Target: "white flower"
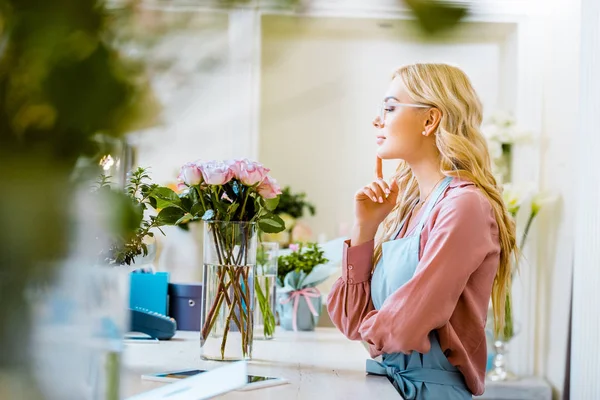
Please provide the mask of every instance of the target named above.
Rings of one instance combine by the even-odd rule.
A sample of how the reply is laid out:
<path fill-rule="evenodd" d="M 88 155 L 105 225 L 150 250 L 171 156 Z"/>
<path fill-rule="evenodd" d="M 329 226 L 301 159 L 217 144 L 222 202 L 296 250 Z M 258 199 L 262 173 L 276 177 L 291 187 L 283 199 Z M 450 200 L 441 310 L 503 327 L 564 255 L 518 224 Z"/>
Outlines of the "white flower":
<path fill-rule="evenodd" d="M 538 192 L 532 197 L 531 204 L 531 211 L 534 216 L 538 214 L 541 209 L 549 206 L 554 203 L 558 200 L 557 196 L 546 192 Z"/>
<path fill-rule="evenodd" d="M 531 138 L 531 133 L 519 127 L 516 121 L 512 115 L 503 111 L 495 111 L 486 121 L 482 127 L 482 132 L 488 141 L 493 140 L 498 141 L 503 144 L 513 144 L 519 142 L 524 142 Z"/>
<path fill-rule="evenodd" d="M 484 137 L 485 137 L 487 141 L 498 141 L 499 135 L 499 129 L 497 125 L 491 124 L 487 124 L 482 127 L 482 133 Z"/>
<path fill-rule="evenodd" d="M 501 110 L 497 110 L 491 115 L 489 119 L 489 123 L 500 127 L 508 127 L 512 126 L 516 124 L 514 117 L 509 113 Z"/>
<path fill-rule="evenodd" d="M 523 199 L 523 194 L 509 183 L 504 185 L 502 194 L 504 202 L 509 212 L 515 217 L 521 206 Z"/>
<path fill-rule="evenodd" d="M 502 145 L 499 141 L 493 140 L 489 140 L 488 143 L 488 147 L 491 159 L 495 161 L 502 158 L 503 151 L 502 149 Z"/>

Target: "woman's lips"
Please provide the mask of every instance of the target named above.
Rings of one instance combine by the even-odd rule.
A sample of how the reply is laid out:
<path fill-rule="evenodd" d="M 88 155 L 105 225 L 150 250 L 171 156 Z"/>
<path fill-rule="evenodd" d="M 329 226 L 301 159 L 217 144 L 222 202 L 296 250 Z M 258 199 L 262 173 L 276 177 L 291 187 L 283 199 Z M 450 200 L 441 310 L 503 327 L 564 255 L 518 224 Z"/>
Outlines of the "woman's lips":
<path fill-rule="evenodd" d="M 385 140 L 385 137 L 379 136 L 376 139 L 376 141 L 377 145 L 381 145 Z"/>

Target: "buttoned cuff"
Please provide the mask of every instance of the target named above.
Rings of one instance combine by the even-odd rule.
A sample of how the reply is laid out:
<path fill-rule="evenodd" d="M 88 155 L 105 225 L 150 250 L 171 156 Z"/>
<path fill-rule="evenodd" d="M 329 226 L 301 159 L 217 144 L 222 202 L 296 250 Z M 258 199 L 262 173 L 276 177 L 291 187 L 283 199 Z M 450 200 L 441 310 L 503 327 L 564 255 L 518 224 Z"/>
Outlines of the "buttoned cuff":
<path fill-rule="evenodd" d="M 342 265 L 342 278 L 349 284 L 356 284 L 371 280 L 370 279 L 372 270 L 374 249 L 374 240 L 355 246 L 350 246 L 350 240 L 346 240 L 344 243 Z"/>

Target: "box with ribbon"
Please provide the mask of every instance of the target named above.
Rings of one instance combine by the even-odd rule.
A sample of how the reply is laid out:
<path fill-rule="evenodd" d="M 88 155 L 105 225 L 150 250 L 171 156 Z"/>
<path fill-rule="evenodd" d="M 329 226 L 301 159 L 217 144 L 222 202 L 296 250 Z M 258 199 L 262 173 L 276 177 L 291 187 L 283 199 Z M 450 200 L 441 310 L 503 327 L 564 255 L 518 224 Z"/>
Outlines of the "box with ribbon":
<path fill-rule="evenodd" d="M 280 273 L 278 279 L 278 311 L 280 324 L 285 330 L 304 331 L 313 331 L 318 322 L 322 301 L 322 296 L 316 286 L 328 279 L 337 269 L 336 265 L 329 264 L 329 260 L 323 257 L 323 253 L 316 244 L 311 244 L 304 252 L 302 246 L 293 249 L 293 253 L 279 257 Z"/>

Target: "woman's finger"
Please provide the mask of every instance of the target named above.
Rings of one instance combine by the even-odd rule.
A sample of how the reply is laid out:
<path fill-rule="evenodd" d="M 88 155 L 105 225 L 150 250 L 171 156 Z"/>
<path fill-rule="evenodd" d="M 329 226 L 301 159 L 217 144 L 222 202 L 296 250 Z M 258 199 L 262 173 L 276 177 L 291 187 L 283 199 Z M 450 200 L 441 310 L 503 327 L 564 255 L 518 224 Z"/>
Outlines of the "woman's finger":
<path fill-rule="evenodd" d="M 371 190 L 376 196 L 377 200 L 379 203 L 383 203 L 384 199 L 385 199 L 386 195 L 384 191 L 377 181 L 376 182 L 372 182 L 369 186 Z"/>
<path fill-rule="evenodd" d="M 373 191 L 370 186 L 367 186 L 362 189 L 363 193 L 374 202 L 378 202 L 376 193 L 374 192 Z"/>
<path fill-rule="evenodd" d="M 387 197 L 391 192 L 391 190 L 387 182 L 382 179 L 379 180 L 375 182 L 380 186 L 380 187 Z"/>
<path fill-rule="evenodd" d="M 375 178 L 376 180 L 383 179 L 382 164 L 382 159 L 378 156 L 376 156 L 375 176 Z"/>

